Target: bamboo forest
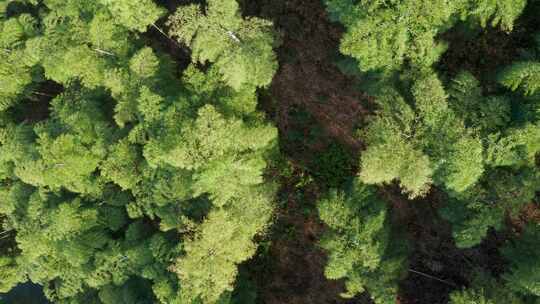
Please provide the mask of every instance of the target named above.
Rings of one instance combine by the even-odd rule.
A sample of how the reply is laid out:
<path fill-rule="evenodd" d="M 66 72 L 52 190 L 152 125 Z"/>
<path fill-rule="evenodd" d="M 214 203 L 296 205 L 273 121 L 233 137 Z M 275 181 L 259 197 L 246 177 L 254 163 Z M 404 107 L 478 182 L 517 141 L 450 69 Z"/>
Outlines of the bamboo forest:
<path fill-rule="evenodd" d="M 540 0 L 0 0 L 0 304 L 540 304 Z"/>

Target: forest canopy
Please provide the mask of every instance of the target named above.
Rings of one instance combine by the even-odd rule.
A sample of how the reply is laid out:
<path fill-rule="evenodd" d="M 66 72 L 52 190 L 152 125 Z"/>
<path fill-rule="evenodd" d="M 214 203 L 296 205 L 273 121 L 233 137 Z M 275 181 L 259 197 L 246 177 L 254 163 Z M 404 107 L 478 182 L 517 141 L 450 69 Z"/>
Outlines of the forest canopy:
<path fill-rule="evenodd" d="M 194 32 L 211 33 L 224 41 L 218 45 L 186 44 L 195 54 L 216 53 L 192 59 L 212 63 L 205 69 L 193 63 L 178 74 L 172 56 L 151 46 L 151 37 L 142 35 L 166 15 L 167 10 L 150 0 L 140 2 L 120 1 L 2 1 L 1 39 L 3 55 L 1 72 L 2 100 L 0 161 L 1 175 L 1 218 L 4 231 L 17 234 L 2 250 L 1 290 L 5 292 L 20 282 L 29 280 L 44 286 L 46 296 L 55 303 L 181 303 L 226 301 L 234 286 L 238 264 L 252 256 L 255 249 L 253 237 L 265 229 L 272 214 L 272 200 L 275 190 L 271 183 L 262 183 L 266 159 L 273 153 L 277 132 L 256 109 L 256 88 L 268 85 L 277 65 L 273 51 L 274 35 L 270 22 L 255 18 L 243 19 L 234 0 L 224 7 L 222 1 L 210 1 L 208 20 L 179 20 L 183 12 L 193 10 L 191 6 L 180 7 L 170 21 L 197 24 L 216 23 L 216 28 Z M 264 50 L 266 58 L 254 58 L 269 67 L 259 72 L 243 71 L 254 60 L 252 48 Z M 227 61 L 238 63 L 237 69 L 226 70 Z M 172 36 L 187 37 L 171 26 Z M 177 43 L 169 35 L 162 33 L 169 43 Z M 226 59 L 220 54 L 234 54 L 234 58 Z M 238 35 L 243 41 L 232 40 L 231 35 Z"/>
<path fill-rule="evenodd" d="M 183 1 L 153 0 L 0 0 L 0 299 L 29 281 L 41 288 L 49 303 L 120 304 L 148 303 L 181 304 L 369 303 L 540 304 L 540 0 L 366 0 L 225 0 Z"/>

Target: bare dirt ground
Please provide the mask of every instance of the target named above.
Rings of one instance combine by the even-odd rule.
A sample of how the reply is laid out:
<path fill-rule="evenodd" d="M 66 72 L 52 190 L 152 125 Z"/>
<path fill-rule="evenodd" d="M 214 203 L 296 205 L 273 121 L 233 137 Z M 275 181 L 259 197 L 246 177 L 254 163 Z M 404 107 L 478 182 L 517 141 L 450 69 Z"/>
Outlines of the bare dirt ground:
<path fill-rule="evenodd" d="M 324 267 L 326 263 L 326 255 L 318 246 L 318 241 L 325 228 L 319 221 L 315 206 L 316 202 L 326 187 L 325 182 L 312 181 L 298 188 L 304 177 L 320 171 L 318 160 L 324 152 L 337 146 L 353 161 L 339 169 L 347 177 L 354 176 L 356 169 L 356 157 L 363 144 L 355 137 L 355 129 L 368 112 L 369 98 L 357 91 L 354 80 L 341 73 L 333 63 L 333 57 L 337 54 L 342 31 L 338 24 L 333 24 L 328 21 L 322 0 L 262 0 L 257 1 L 244 1 L 243 12 L 273 20 L 276 28 L 281 34 L 281 45 L 278 51 L 280 67 L 269 90 L 263 98 L 262 107 L 274 121 L 280 131 L 280 148 L 294 168 L 293 173 L 282 181 L 280 204 L 276 215 L 275 230 L 268 250 L 253 260 L 248 266 L 256 271 L 251 273 L 257 283 L 260 303 L 269 304 L 307 304 L 370 303 L 364 296 L 349 300 L 341 299 L 339 294 L 344 291 L 343 282 L 327 280 L 324 276 Z"/>

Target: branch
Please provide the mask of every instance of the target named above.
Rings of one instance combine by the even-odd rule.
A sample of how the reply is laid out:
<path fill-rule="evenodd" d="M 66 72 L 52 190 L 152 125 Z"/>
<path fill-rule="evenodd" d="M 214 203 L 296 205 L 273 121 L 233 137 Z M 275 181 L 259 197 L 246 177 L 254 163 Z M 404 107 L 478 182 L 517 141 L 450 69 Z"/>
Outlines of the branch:
<path fill-rule="evenodd" d="M 13 231 L 15 229 L 10 229 L 12 230 L 5 230 L 1 232 L 0 231 L 0 235 L 2 235 Z"/>
<path fill-rule="evenodd" d="M 456 284 L 442 279 L 435 277 L 425 273 L 414 270 L 410 268 L 409 269 L 410 272 L 418 274 L 431 279 L 438 281 L 453 287 L 458 287 Z"/>
<path fill-rule="evenodd" d="M 101 54 L 102 54 L 115 57 L 116 55 L 113 53 L 103 50 L 96 48 L 93 49 L 93 50 Z"/>
<path fill-rule="evenodd" d="M 227 31 L 227 33 L 231 39 L 233 39 L 235 42 L 240 43 L 241 43 L 241 40 L 231 31 Z"/>
<path fill-rule="evenodd" d="M 154 23 L 150 24 L 159 32 L 164 36 L 167 38 L 172 42 L 179 48 L 181 48 L 181 47 L 176 40 L 173 39 L 168 35 L 161 29 L 156 25 Z"/>
<path fill-rule="evenodd" d="M 48 94 L 35 91 L 34 91 L 30 93 L 32 93 L 32 94 L 44 96 L 49 97 L 55 97 L 55 96 Z"/>

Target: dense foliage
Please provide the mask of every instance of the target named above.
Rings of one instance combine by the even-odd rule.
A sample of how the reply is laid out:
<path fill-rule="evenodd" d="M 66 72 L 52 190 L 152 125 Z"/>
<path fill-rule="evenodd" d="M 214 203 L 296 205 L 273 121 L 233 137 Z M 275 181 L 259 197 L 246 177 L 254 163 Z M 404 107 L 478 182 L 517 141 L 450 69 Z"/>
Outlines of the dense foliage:
<path fill-rule="evenodd" d="M 388 211 L 383 201 L 379 199 L 372 188 L 356 181 L 346 193 L 335 190 L 331 191 L 327 198 L 323 199 L 318 206 L 320 217 L 330 229 L 323 237 L 320 245 L 329 252 L 329 260 L 325 270 L 326 277 L 330 279 L 337 279 L 346 278 L 346 286 L 347 292 L 342 294 L 343 297 L 352 297 L 364 291 L 368 291 L 376 303 L 394 303 L 397 293 L 397 284 L 405 269 L 406 246 L 397 238 L 392 233 L 388 219 Z"/>
<path fill-rule="evenodd" d="M 540 98 L 536 93 L 538 82 L 535 78 L 536 56 L 539 48 L 528 53 L 528 61 L 522 61 L 501 70 L 498 79 L 500 86 L 492 93 L 485 93 L 480 82 L 469 71 L 463 71 L 451 79 L 442 82 L 431 66 L 440 55 L 430 55 L 418 50 L 413 51 L 414 55 L 430 61 L 420 62 L 411 57 L 408 65 L 383 63 L 383 65 L 401 71 L 399 76 L 386 71 L 377 83 L 368 88 L 377 98 L 378 109 L 368 126 L 360 132 L 368 147 L 362 154 L 360 179 L 367 184 L 386 184 L 397 180 L 403 190 L 412 198 L 425 195 L 434 186 L 446 192 L 449 206 L 441 210 L 442 216 L 453 223 L 457 246 L 469 247 L 479 243 L 491 227 L 502 228 L 506 213 L 516 215 L 522 206 L 534 200 L 536 190 L 540 189 L 540 174 L 537 169 L 535 157 L 540 150 L 540 123 L 538 113 Z M 503 6 L 502 0 L 500 6 L 482 10 L 486 15 L 460 16 L 470 23 L 478 22 L 478 26 L 485 26 L 485 20 L 492 20 L 491 25 L 500 24 L 506 30 L 511 30 L 514 21 L 526 4 L 521 1 L 511 1 Z M 362 4 L 351 7 L 336 6 L 340 1 L 328 1 L 330 12 L 358 12 L 358 24 L 364 24 L 366 18 L 372 17 L 371 11 L 384 11 L 386 15 L 397 14 L 403 10 L 423 14 L 431 11 L 419 4 L 417 9 L 400 4 L 388 7 L 381 4 L 368 7 Z M 433 41 L 427 44 L 419 37 L 406 35 L 416 43 L 427 46 L 430 51 L 437 50 Z M 360 68 L 364 62 L 370 62 L 361 51 L 345 53 L 359 59 Z M 367 50 L 360 40 L 355 39 L 355 48 Z M 348 35 L 342 41 L 342 48 L 349 47 Z M 397 38 L 391 40 L 390 48 L 395 51 Z M 376 30 L 388 31 L 390 27 L 376 27 Z M 435 26 L 441 32 L 449 27 Z M 432 1 L 428 1 L 427 7 L 436 4 Z M 404 57 L 392 55 L 392 59 Z M 449 4 L 446 9 L 456 8 Z M 428 22 L 432 26 L 438 22 Z M 403 25 L 400 29 L 410 29 Z M 466 12 L 476 11 L 470 8 Z"/>
<path fill-rule="evenodd" d="M 47 297 L 55 303 L 203 303 L 226 302 L 234 286 L 238 264 L 252 256 L 256 247 L 252 237 L 264 230 L 272 213 L 273 185 L 263 182 L 263 172 L 275 142 L 276 132 L 256 110 L 255 88 L 268 84 L 275 70 L 274 41 L 270 23 L 262 20 L 244 21 L 238 14 L 235 1 L 229 1 L 229 7 L 213 5 L 211 20 L 222 20 L 220 16 L 230 14 L 234 24 L 247 22 L 245 37 L 253 37 L 255 45 L 269 54 L 257 60 L 270 67 L 259 75 L 248 70 L 249 76 L 237 81 L 229 78 L 221 60 L 203 70 L 192 64 L 177 76 L 172 58 L 147 46 L 147 38 L 143 34 L 165 14 L 165 10 L 149 0 L 135 3 L 130 1 L 3 1 L 0 39 L 5 56 L 1 62 L 0 196 L 3 231 L 16 236 L 9 248 L 2 248 L 0 290 L 5 292 L 18 283 L 29 279 L 44 286 Z M 253 61 L 253 54 L 242 50 L 254 47 L 247 41 L 236 44 L 190 45 L 194 52 L 236 52 L 233 61 Z M 62 92 L 51 99 L 49 108 L 36 94 L 47 95 L 51 82 L 62 86 Z M 36 112 L 47 108 L 45 115 Z"/>
<path fill-rule="evenodd" d="M 331 22 L 339 23 L 331 32 L 321 23 L 309 32 L 321 35 L 310 40 L 285 30 L 310 24 L 305 19 L 280 15 L 293 1 L 198 0 L 194 1 L 138 0 L 0 0 L 0 294 L 6 293 L 28 280 L 43 288 L 45 296 L 53 303 L 267 304 L 257 293 L 269 268 L 282 269 L 270 260 L 284 252 L 297 255 L 306 251 L 281 248 L 288 237 L 297 249 L 305 245 L 306 233 L 314 246 L 307 257 L 319 264 L 318 275 L 340 290 L 339 297 L 361 302 L 370 297 L 375 304 L 422 303 L 407 298 L 411 284 L 418 293 L 431 293 L 411 277 L 413 273 L 445 286 L 444 293 L 435 295 L 442 304 L 540 304 L 540 0 L 320 0 Z M 457 40 L 477 48 L 483 61 L 469 65 L 451 56 L 472 50 L 455 50 Z M 332 109 L 337 113 L 328 113 L 329 105 L 336 100 L 352 100 L 357 107 Z M 287 227 L 278 227 L 284 217 L 305 220 Z M 331 49 L 329 59 L 316 49 L 323 45 Z M 518 41 L 520 46 L 499 45 L 491 42 Z M 309 0 L 301 3 L 300 11 L 310 10 Z M 305 295 L 310 304 L 324 300 Z M 429 271 L 453 274 L 441 278 Z M 314 271 L 310 269 L 286 269 L 291 272 Z M 428 260 L 438 254 L 448 260 Z M 465 262 L 462 270 L 448 269 Z M 337 47 L 336 33 L 343 33 Z M 295 235 L 294 230 L 304 230 L 304 235 Z"/>
<path fill-rule="evenodd" d="M 540 239 L 540 229 L 538 224 L 527 226 L 520 238 L 502 248 L 503 255 L 510 261 L 510 266 L 508 272 L 503 274 L 500 282 L 486 274 L 479 271 L 477 277 L 473 281 L 472 286 L 461 291 L 456 291 L 451 294 L 451 304 L 477 303 L 496 304 L 500 303 L 523 304 L 533 304 L 538 303 L 540 292 L 540 281 L 538 277 L 539 273 L 539 253 L 537 249 Z"/>
<path fill-rule="evenodd" d="M 459 0 L 453 1 L 441 0 L 389 1 L 379 0 L 375 1 L 325 0 L 327 4 L 329 13 L 334 20 L 342 22 L 348 29 L 342 40 L 341 47 L 341 52 L 358 59 L 361 70 L 389 70 L 398 69 L 406 63 L 423 68 L 429 67 L 438 60 L 447 47 L 443 42 L 436 41 L 437 35 L 451 28 L 457 21 L 469 19 L 478 22 L 483 26 L 489 24 L 495 26 L 499 25 L 506 30 L 512 30 L 515 19 L 520 15 L 526 4 L 526 0 L 501 0 L 493 1 Z"/>
<path fill-rule="evenodd" d="M 436 192 L 446 201 L 438 213 L 451 224 L 456 245 L 462 249 L 479 245 L 492 227 L 497 230 L 506 229 L 507 218 L 517 218 L 525 206 L 538 201 L 537 193 L 540 188 L 540 174 L 537 161 L 540 150 L 540 82 L 538 64 L 540 46 L 537 34 L 531 34 L 529 49 L 522 52 L 511 66 L 499 67 L 496 77 L 480 74 L 476 71 L 458 70 L 456 74 L 439 73 L 435 68 L 450 45 L 441 38 L 444 33 L 457 26 L 473 33 L 495 26 L 511 34 L 516 21 L 527 5 L 526 1 L 364 1 L 326 0 L 326 5 L 331 18 L 342 23 L 347 30 L 341 41 L 341 52 L 356 59 L 359 70 L 345 68 L 363 79 L 363 88 L 375 98 L 377 108 L 367 125 L 358 132 L 367 147 L 361 154 L 359 179 L 362 183 L 382 186 L 398 183 L 403 193 L 412 200 Z M 534 303 L 538 278 L 533 275 L 538 259 L 538 241 L 529 228 L 515 246 L 506 248 L 502 252 L 510 262 L 510 271 L 503 276 L 505 282 L 498 282 L 487 274 L 481 274 L 470 289 L 452 294 L 451 303 Z M 334 245 L 325 247 L 331 256 L 328 267 L 334 269 L 332 256 L 349 257 L 358 263 L 367 259 L 361 256 L 351 257 L 355 247 L 347 249 Z M 393 303 L 394 299 L 382 300 L 376 294 L 383 289 L 369 290 L 369 285 L 374 279 L 364 284 L 377 303 Z M 321 217 L 334 230 L 333 224 L 322 212 Z M 328 202 L 323 200 L 320 205 L 325 209 Z M 327 278 L 337 278 L 331 273 L 327 272 Z M 363 215 L 365 221 L 374 215 Z M 394 273 L 394 279 L 398 279 L 400 274 Z"/>
<path fill-rule="evenodd" d="M 201 5 L 193 4 L 179 9 L 169 20 L 171 35 L 190 46 L 192 50 L 192 60 L 203 63 L 207 61 L 214 63 L 223 75 L 223 80 L 232 87 L 238 89 L 243 86 L 264 86 L 269 85 L 277 68 L 276 57 L 272 49 L 275 43 L 273 31 L 271 22 L 254 17 L 242 18 L 240 14 L 237 0 L 209 0 L 203 14 Z"/>

